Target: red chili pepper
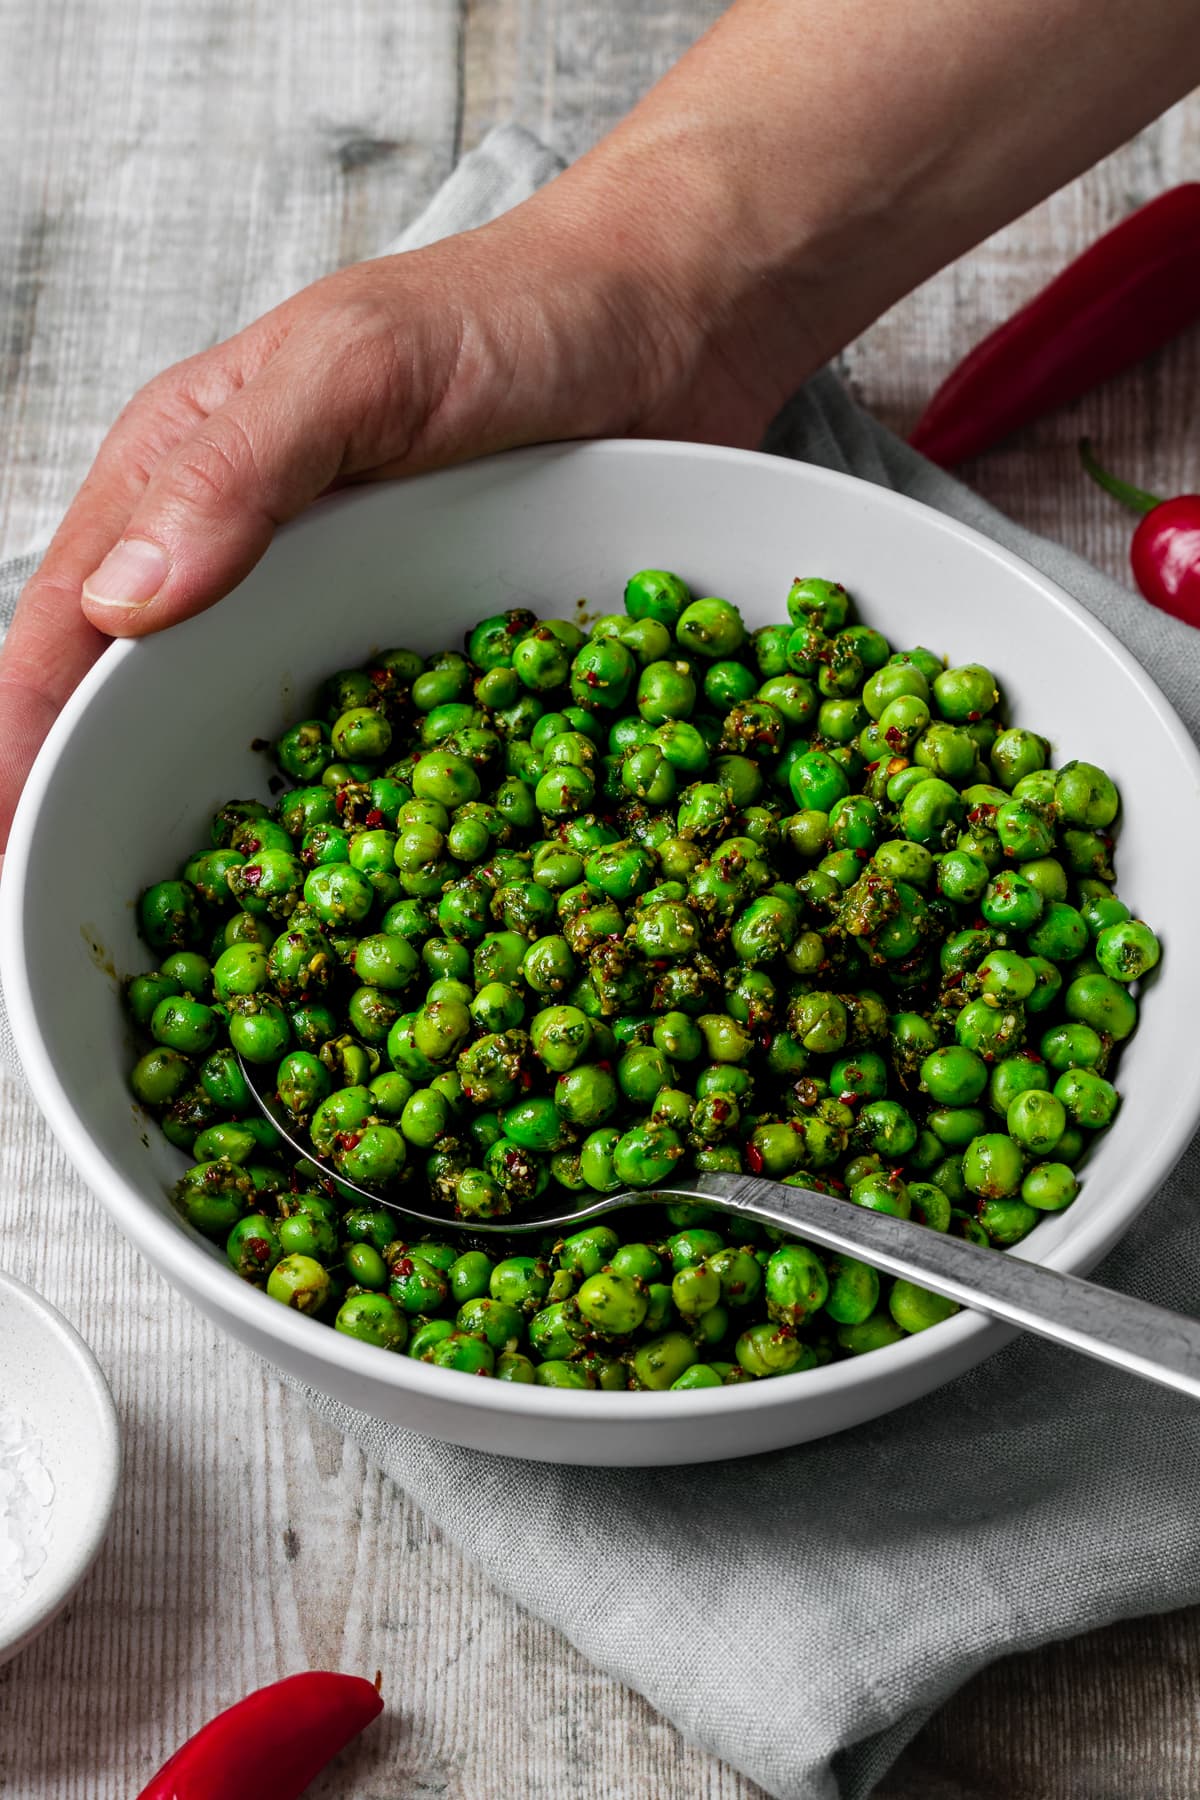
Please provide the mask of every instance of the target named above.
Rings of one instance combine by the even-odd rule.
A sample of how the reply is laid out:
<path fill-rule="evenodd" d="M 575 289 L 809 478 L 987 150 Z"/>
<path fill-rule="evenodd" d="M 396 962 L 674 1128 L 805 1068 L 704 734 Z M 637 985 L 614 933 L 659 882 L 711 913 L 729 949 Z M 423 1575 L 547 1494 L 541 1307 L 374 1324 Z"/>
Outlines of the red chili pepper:
<path fill-rule="evenodd" d="M 1063 405 L 1156 350 L 1200 316 L 1200 182 L 1176 186 L 1125 218 L 1064 269 L 1047 287 L 973 349 L 938 389 L 909 437 L 910 444 L 946 468 L 983 451 L 1022 426 Z"/>
<path fill-rule="evenodd" d="M 382 1711 L 383 1701 L 375 1685 L 361 1678 L 333 1672 L 316 1671 L 298 1674 L 257 1690 L 207 1723 L 170 1758 L 138 1796 L 138 1800 L 231 1800 L 296 1800 L 319 1771 Z"/>
<path fill-rule="evenodd" d="M 1164 500 L 1109 474 L 1097 461 L 1086 438 L 1078 446 L 1083 467 L 1098 484 L 1131 509 L 1143 515 L 1133 535 L 1130 550 L 1131 566 L 1139 589 L 1150 603 L 1195 627 L 1200 627 L 1200 494 L 1183 495 Z"/>

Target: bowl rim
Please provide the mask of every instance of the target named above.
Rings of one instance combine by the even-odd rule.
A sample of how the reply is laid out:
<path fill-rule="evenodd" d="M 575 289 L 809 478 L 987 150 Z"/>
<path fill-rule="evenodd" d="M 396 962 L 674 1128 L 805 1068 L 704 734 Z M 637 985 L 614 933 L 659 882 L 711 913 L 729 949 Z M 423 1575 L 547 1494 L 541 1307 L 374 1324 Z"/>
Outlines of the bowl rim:
<path fill-rule="evenodd" d="M 81 718 L 122 663 L 143 650 L 141 641 L 128 639 L 111 644 L 68 700 L 41 748 L 17 807 L 0 886 L 0 973 L 14 1037 L 33 1095 L 63 1150 L 124 1232 L 177 1287 L 211 1313 L 235 1316 L 244 1337 L 277 1339 L 304 1361 L 336 1366 L 343 1384 L 358 1379 L 460 1406 L 481 1400 L 478 1378 L 379 1350 L 269 1300 L 215 1257 L 183 1223 L 153 1207 L 129 1186 L 119 1168 L 98 1152 L 54 1068 L 41 1034 L 21 946 L 26 877 L 43 796 Z M 862 1358 L 848 1358 L 805 1372 L 804 1382 L 761 1381 L 713 1389 L 649 1392 L 580 1391 L 502 1382 L 487 1383 L 487 1411 L 545 1419 L 650 1425 L 682 1416 L 719 1421 L 727 1412 L 802 1406 L 915 1372 L 942 1359 L 964 1368 L 999 1349 L 1015 1335 L 1014 1329 L 966 1309 L 930 1329 Z M 1053 579 L 982 532 L 916 498 L 850 474 L 770 453 L 664 439 L 604 438 L 526 447 L 406 478 L 404 486 L 450 482 L 482 463 L 539 466 L 560 459 L 681 457 L 711 464 L 733 463 L 789 472 L 809 484 L 863 492 L 880 514 L 918 515 L 925 527 L 963 541 L 1026 583 L 1035 582 L 1047 605 L 1067 614 L 1138 690 L 1200 791 L 1200 752 L 1162 691 L 1115 635 Z M 1139 1200 L 1119 1222 L 1082 1213 L 1078 1226 L 1033 1259 L 1069 1272 L 1086 1273 L 1129 1228 L 1182 1155 L 1200 1120 L 1200 1064 L 1189 1101 L 1180 1105 L 1143 1160 Z M 331 510 L 345 510 L 379 495 L 379 483 L 327 495 L 281 530 L 294 535 L 318 529 Z M 1008 1253 L 1029 1258 L 1039 1229 Z"/>
<path fill-rule="evenodd" d="M 62 1563 L 59 1578 L 31 1605 L 27 1599 L 32 1582 L 5 1620 L 0 1620 L 0 1661 L 6 1661 L 24 1649 L 52 1621 L 90 1570 L 109 1531 L 119 1487 L 124 1457 L 117 1408 L 106 1377 L 92 1349 L 62 1312 L 29 1284 L 5 1270 L 0 1270 L 0 1298 L 14 1299 L 47 1335 L 54 1337 L 67 1352 L 78 1377 L 78 1387 L 89 1399 L 99 1435 L 98 1454 L 88 1486 L 87 1524 Z"/>

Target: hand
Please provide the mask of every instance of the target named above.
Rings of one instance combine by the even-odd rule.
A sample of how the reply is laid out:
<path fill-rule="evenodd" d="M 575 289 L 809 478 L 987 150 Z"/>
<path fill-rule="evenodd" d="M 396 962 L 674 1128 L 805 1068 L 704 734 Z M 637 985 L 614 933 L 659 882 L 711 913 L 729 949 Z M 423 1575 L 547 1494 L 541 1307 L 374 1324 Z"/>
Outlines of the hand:
<path fill-rule="evenodd" d="M 535 197 L 492 225 L 417 253 L 356 266 L 312 287 L 225 344 L 155 378 L 120 417 L 22 601 L 0 658 L 0 848 L 29 765 L 55 714 L 109 637 L 156 631 L 227 594 L 262 555 L 275 528 L 331 485 L 414 472 L 521 443 L 609 433 L 655 434 L 751 444 L 792 387 L 916 283 L 1086 166 L 1187 90 L 1200 72 L 1200 0 L 1102 0 L 1099 30 L 1095 0 L 916 0 L 901 8 L 891 0 L 739 0 L 601 145 Z"/>
<path fill-rule="evenodd" d="M 683 303 L 661 238 L 650 257 L 597 203 L 579 204 L 581 178 L 574 172 L 492 226 L 416 252 L 356 265 L 310 287 L 227 342 L 165 371 L 135 396 L 112 428 L 41 566 L 26 588 L 0 657 L 0 850 L 30 763 L 58 710 L 111 637 L 152 633 L 207 606 L 234 588 L 264 552 L 275 528 L 333 485 L 418 472 L 521 443 L 609 433 L 724 436 L 750 442 L 769 411 L 706 361 L 703 328 Z"/>

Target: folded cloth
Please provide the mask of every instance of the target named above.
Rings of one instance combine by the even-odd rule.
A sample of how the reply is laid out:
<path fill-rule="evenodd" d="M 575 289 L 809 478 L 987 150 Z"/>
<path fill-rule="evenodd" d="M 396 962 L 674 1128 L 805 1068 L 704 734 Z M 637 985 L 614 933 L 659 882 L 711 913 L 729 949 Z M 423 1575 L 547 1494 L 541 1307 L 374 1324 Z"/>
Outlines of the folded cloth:
<path fill-rule="evenodd" d="M 1200 1410 L 1186 1400 L 1027 1338 L 927 1399 L 865 1427 L 816 1444 L 724 1465 L 623 1472 L 533 1465 L 441 1445 L 302 1389 L 312 1409 L 356 1441 L 502 1589 L 562 1631 L 587 1657 L 643 1694 L 687 1736 L 748 1774 L 780 1800 L 847 1800 L 868 1794 L 914 1731 L 969 1676 L 995 1658 L 1122 1617 L 1165 1610 L 1200 1599 L 1200 1536 L 1195 1529 Z M 1060 548 L 1021 530 L 871 421 L 826 372 L 808 384 L 770 428 L 767 449 L 857 474 L 935 505 L 1015 550 L 1060 583 L 1129 645 L 1194 730 L 1200 720 L 1200 655 L 1191 632 Z M 1200 1233 L 1195 1204 L 1200 1153 L 1196 1145 L 1099 1274 L 1100 1281 L 1183 1310 L 1195 1310 Z M 523 198 L 558 169 L 557 159 L 525 131 L 498 129 L 464 161 L 395 248 L 404 249 L 474 225 Z M 0 604 L 10 606 L 24 569 L 0 570 Z"/>

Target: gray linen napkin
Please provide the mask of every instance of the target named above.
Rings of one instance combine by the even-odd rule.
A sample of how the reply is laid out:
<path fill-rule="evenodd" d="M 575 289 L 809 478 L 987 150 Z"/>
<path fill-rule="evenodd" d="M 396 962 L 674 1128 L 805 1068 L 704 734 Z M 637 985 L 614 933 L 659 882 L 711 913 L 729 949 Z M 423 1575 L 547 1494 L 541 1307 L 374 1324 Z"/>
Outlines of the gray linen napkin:
<path fill-rule="evenodd" d="M 717 1753 L 782 1800 L 854 1800 L 868 1793 L 922 1722 L 969 1676 L 998 1656 L 1122 1618 L 1200 1600 L 1200 1535 L 1195 1531 L 1200 1412 L 1188 1401 L 1026 1339 L 931 1397 L 888 1418 L 827 1441 L 727 1465 L 643 1471 L 561 1469 L 490 1457 L 433 1442 L 302 1390 L 315 1411 L 359 1443 L 504 1590 L 562 1631 L 586 1656 L 646 1696 L 691 1740 Z M 1116 632 L 1157 680 L 1194 732 L 1200 724 L 1200 654 L 1193 634 L 1062 549 L 1020 529 L 872 422 L 826 372 L 808 384 L 770 429 L 767 448 L 898 488 L 972 524 L 1046 571 Z M 1176 1174 L 1098 1274 L 1104 1283 L 1186 1311 L 1195 1309 L 1200 1232 L 1195 1205 L 1200 1148 L 1193 1144 Z M 475 224 L 523 198 L 560 166 L 542 144 L 510 125 L 468 156 L 396 248 L 409 248 Z M 7 618 L 27 564 L 0 569 L 0 618 Z"/>

